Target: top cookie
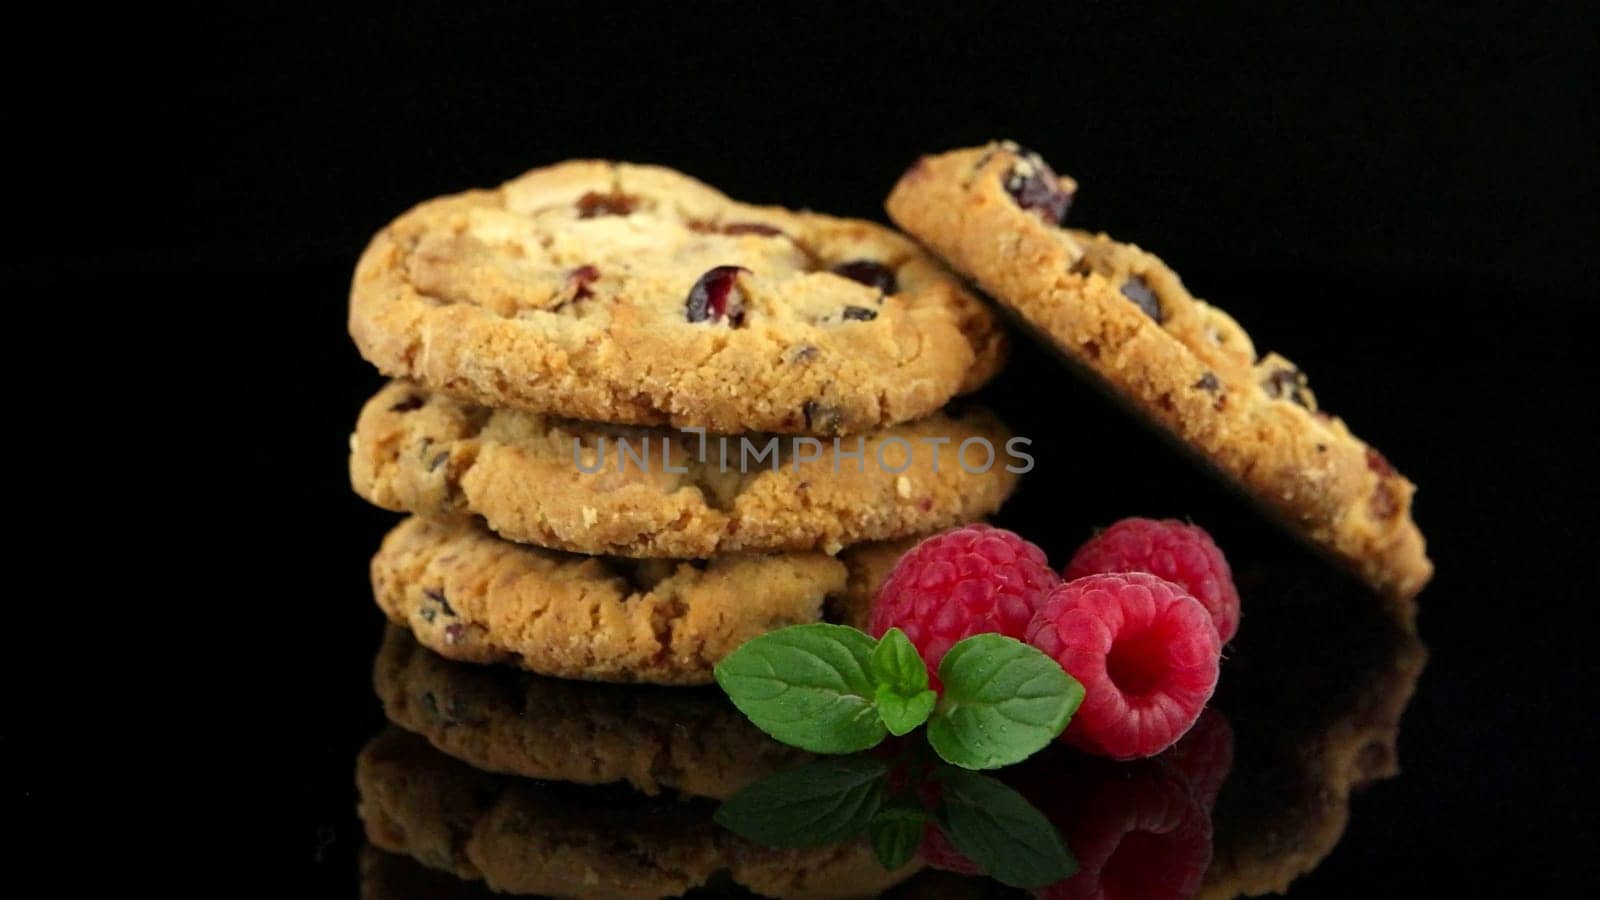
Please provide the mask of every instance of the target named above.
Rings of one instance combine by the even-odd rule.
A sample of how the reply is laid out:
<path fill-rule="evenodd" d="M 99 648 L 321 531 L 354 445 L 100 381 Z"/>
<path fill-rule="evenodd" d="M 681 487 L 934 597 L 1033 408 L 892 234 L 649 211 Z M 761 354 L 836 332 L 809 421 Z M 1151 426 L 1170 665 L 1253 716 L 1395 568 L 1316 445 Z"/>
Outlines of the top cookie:
<path fill-rule="evenodd" d="M 530 172 L 496 189 L 472 191 L 427 202 L 403 215 L 374 238 L 358 264 L 352 288 L 348 326 L 363 356 L 383 370 L 473 402 L 614 423 L 699 427 L 718 432 L 855 433 L 921 417 L 993 376 L 1003 360 L 1003 334 L 985 307 L 910 241 L 873 223 L 736 203 L 706 185 L 665 168 L 575 160 Z"/>
<path fill-rule="evenodd" d="M 1375 450 L 1352 435 L 1341 420 L 1320 410 L 1302 372 L 1278 354 L 1258 354 L 1246 333 L 1226 313 L 1190 296 L 1177 276 L 1155 256 L 1104 236 L 1059 227 L 1076 186 L 1070 179 L 1059 177 L 1037 156 L 1007 142 L 921 158 L 898 182 L 886 203 L 891 218 L 1012 311 L 1115 396 L 1182 443 L 1312 543 L 1388 594 L 1409 597 L 1421 589 L 1433 574 L 1421 534 L 1409 514 L 1414 487 Z"/>

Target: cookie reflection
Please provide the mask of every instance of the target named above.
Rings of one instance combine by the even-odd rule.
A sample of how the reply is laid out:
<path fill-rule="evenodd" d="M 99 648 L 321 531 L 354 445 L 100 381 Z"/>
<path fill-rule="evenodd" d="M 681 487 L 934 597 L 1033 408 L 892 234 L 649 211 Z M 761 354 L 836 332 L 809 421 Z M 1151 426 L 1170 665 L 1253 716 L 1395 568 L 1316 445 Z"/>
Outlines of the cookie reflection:
<path fill-rule="evenodd" d="M 374 682 L 389 718 L 397 725 L 363 750 L 359 767 L 361 812 L 371 844 L 449 877 L 431 897 L 485 886 L 501 892 L 579 897 L 668 897 L 688 891 L 777 896 L 1022 897 L 986 878 L 930 826 L 917 854 L 923 873 L 885 872 L 862 843 L 802 849 L 763 848 L 714 824 L 718 803 L 765 777 L 803 765 L 813 757 L 766 739 L 713 691 L 563 682 L 498 668 L 450 663 L 419 646 L 403 629 L 391 628 L 375 665 Z M 1021 766 L 995 774 L 1041 812 L 1076 858 L 1078 873 L 1035 892 L 1046 897 L 1235 897 L 1280 892 L 1332 853 L 1347 824 L 1352 791 L 1397 772 L 1399 722 L 1427 656 L 1415 630 L 1415 605 L 1381 599 L 1308 563 L 1239 573 L 1247 624 L 1231 646 L 1214 706 L 1175 748 L 1153 759 L 1126 764 L 1091 758 L 1056 745 Z M 410 864 L 374 851 L 362 864 L 367 896 L 408 896 L 399 889 L 421 882 L 393 872 Z"/>
<path fill-rule="evenodd" d="M 773 897 L 839 898 L 875 896 L 915 872 L 915 864 L 890 873 L 879 867 L 869 848 L 860 842 L 821 848 L 779 850 L 760 847 L 720 829 L 712 821 L 715 802 L 665 795 L 650 797 L 618 785 L 598 788 L 484 773 L 439 752 L 419 736 L 392 727 L 367 744 L 357 759 L 359 810 L 369 842 L 377 848 L 409 857 L 435 872 L 482 883 L 493 891 L 525 895 L 594 898 L 672 897 L 705 886 L 739 887 Z M 381 865 L 365 867 L 367 897 L 395 879 L 379 881 L 386 871 Z"/>

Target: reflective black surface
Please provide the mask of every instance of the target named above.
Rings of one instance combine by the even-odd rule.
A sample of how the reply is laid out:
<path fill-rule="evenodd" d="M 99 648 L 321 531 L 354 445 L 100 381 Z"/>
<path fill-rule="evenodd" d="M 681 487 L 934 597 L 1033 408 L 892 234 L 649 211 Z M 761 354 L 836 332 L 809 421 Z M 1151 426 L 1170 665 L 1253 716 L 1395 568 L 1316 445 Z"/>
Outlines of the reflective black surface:
<path fill-rule="evenodd" d="M 715 689 L 678 689 L 575 683 L 445 660 L 418 646 L 406 631 L 390 627 L 372 666 L 376 699 L 388 721 L 361 749 L 354 764 L 366 845 L 360 852 L 361 890 L 370 897 L 468 893 L 486 886 L 501 892 L 559 896 L 674 896 L 690 890 L 716 895 L 876 896 L 1004 895 L 1008 890 L 985 873 L 1016 883 L 1015 870 L 984 872 L 934 824 L 927 824 L 912 863 L 890 872 L 879 865 L 866 839 L 818 840 L 834 823 L 819 815 L 803 827 L 761 834 L 759 809 L 745 811 L 738 835 L 712 820 L 720 803 L 781 773 L 804 770 L 810 755 L 776 743 L 746 723 Z M 1077 874 L 1042 886 L 1044 896 L 1233 897 L 1286 889 L 1334 853 L 1350 819 L 1353 796 L 1397 775 L 1402 718 L 1428 654 L 1415 631 L 1415 606 L 1380 599 L 1329 574 L 1313 560 L 1291 558 L 1240 572 L 1248 625 L 1232 645 L 1213 707 L 1177 747 L 1153 759 L 1126 764 L 1090 758 L 1058 744 L 1011 769 L 990 773 L 1043 814 L 1038 833 L 1003 836 L 1022 845 L 1062 840 L 1076 861 Z M 933 811 L 961 779 L 985 777 L 940 769 L 917 733 L 865 757 L 885 773 L 886 795 Z M 767 795 L 773 816 L 788 798 Z"/>
<path fill-rule="evenodd" d="M 194 733 L 154 735 L 207 802 L 173 828 L 145 827 L 158 814 L 134 805 L 118 824 L 152 841 L 147 860 L 185 874 L 208 836 L 227 872 L 212 893 L 276 874 L 301 893 L 345 897 L 397 870 L 384 895 L 444 896 L 419 865 L 369 854 L 355 810 L 354 757 L 386 722 L 370 681 L 384 624 L 368 598 L 365 563 L 393 518 L 352 498 L 342 464 L 356 409 L 381 383 L 345 336 L 344 303 L 354 260 L 371 231 L 414 202 L 580 154 L 668 163 L 741 196 L 880 220 L 883 193 L 916 153 L 1004 136 L 1023 141 L 1081 182 L 1072 219 L 1160 253 L 1187 283 L 1308 372 L 1318 397 L 1420 485 L 1416 511 L 1439 573 L 1420 599 L 1419 627 L 1431 654 L 1394 745 L 1402 773 L 1346 795 L 1321 785 L 1389 767 L 1359 736 L 1378 727 L 1381 693 L 1364 692 L 1394 644 L 1357 641 L 1312 692 L 1276 692 L 1272 670 L 1353 623 L 1271 627 L 1273 605 L 1301 601 L 1246 589 L 1244 628 L 1224 667 L 1218 703 L 1235 735 L 1235 759 L 1213 813 L 1212 863 L 1260 885 L 1296 870 L 1293 897 L 1583 894 L 1598 882 L 1591 564 L 1598 502 L 1590 319 L 1596 306 L 1595 29 L 1582 4 L 1463 8 L 1412 4 L 1371 13 L 1307 4 L 1277 9 L 1122 4 L 946 5 L 872 3 L 850 9 L 583 5 L 404 9 L 228 7 L 168 22 L 144 7 L 72 23 L 55 67 L 93 77 L 59 80 L 19 53 L 17 150 L 49 158 L 16 167 L 17 189 L 41 195 L 3 274 L 19 310 L 73 301 L 145 324 L 170 315 L 178 324 L 119 340 L 137 359 L 88 396 L 97 434 L 100 404 L 139 416 L 133 434 L 87 444 L 107 492 L 77 512 L 73 541 L 156 542 L 113 600 L 92 603 L 95 626 L 176 675 L 157 686 L 118 672 L 117 706 L 169 714 Z M 999 518 L 1063 560 L 1091 528 L 1130 514 L 1188 516 L 1212 530 L 1242 573 L 1286 565 L 1316 590 L 1342 583 L 1024 342 L 988 398 L 1041 460 Z M 40 845 L 94 859 L 106 842 L 81 839 L 83 809 L 62 790 L 99 773 L 148 784 L 160 813 L 174 785 L 109 757 L 148 736 L 109 734 L 85 709 L 83 688 L 50 677 L 83 651 L 62 639 L 55 614 L 18 619 L 11 644 L 23 712 L 5 734 L 23 799 L 17 817 Z M 69 765 L 38 707 L 97 724 L 94 765 Z M 935 897 L 984 893 L 981 881 L 923 872 L 901 889 Z M 62 388 L 32 434 L 81 397 Z M 153 633 L 124 640 L 125 605 Z M 159 455 L 127 478 L 126 449 Z M 153 410 L 179 420 L 167 433 L 146 424 Z M 145 374 L 151 360 L 179 369 L 168 379 Z M 1278 767 L 1303 745 L 1314 764 Z M 1361 727 L 1328 724 L 1354 708 Z"/>

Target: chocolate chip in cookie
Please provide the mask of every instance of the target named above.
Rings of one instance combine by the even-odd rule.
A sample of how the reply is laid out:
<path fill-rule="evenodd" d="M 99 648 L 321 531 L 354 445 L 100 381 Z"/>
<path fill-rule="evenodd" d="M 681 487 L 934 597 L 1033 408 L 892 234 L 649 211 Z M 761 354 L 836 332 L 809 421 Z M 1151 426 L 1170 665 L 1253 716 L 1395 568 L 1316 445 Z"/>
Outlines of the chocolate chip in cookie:
<path fill-rule="evenodd" d="M 439 589 L 425 589 L 424 593 L 426 597 L 434 603 L 438 605 L 445 615 L 454 617 L 457 613 L 449 603 L 444 591 Z"/>
<path fill-rule="evenodd" d="M 1306 375 L 1295 367 L 1273 369 L 1262 383 L 1263 390 L 1271 397 L 1277 399 L 1286 399 L 1307 409 L 1315 409 L 1314 399 L 1310 392 Z"/>
<path fill-rule="evenodd" d="M 876 319 L 878 315 L 876 311 L 864 307 L 854 306 L 846 306 L 842 313 L 842 318 L 847 321 L 870 321 Z"/>
<path fill-rule="evenodd" d="M 1165 314 L 1159 298 L 1142 277 L 1138 276 L 1131 276 L 1120 288 L 1120 293 L 1158 323 L 1163 323 L 1165 319 Z"/>
<path fill-rule="evenodd" d="M 898 287 L 894 272 L 888 267 L 876 261 L 862 259 L 840 263 L 832 267 L 831 272 L 867 286 L 875 288 L 884 294 L 895 294 Z"/>
<path fill-rule="evenodd" d="M 838 430 L 842 418 L 841 411 L 834 407 L 815 401 L 809 401 L 804 404 L 802 411 L 804 415 L 807 432 L 820 433 L 832 433 Z"/>

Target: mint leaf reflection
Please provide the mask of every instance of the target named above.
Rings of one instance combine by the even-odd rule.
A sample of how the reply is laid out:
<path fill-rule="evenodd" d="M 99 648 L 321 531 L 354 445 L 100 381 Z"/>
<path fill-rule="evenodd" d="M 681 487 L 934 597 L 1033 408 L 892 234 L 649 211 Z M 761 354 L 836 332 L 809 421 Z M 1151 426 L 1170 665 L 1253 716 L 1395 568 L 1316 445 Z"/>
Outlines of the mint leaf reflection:
<path fill-rule="evenodd" d="M 779 772 L 757 781 L 727 800 L 714 815 L 717 824 L 756 843 L 779 848 L 819 846 L 846 841 L 861 835 L 882 806 L 890 763 L 863 755 L 818 760 L 794 769 Z"/>
<path fill-rule="evenodd" d="M 955 767 L 942 767 L 936 776 L 943 787 L 939 823 L 952 845 L 993 879 L 1010 886 L 1022 888 L 1043 887 L 1076 874 L 1078 862 L 1049 820 L 1022 795 L 995 779 Z"/>
<path fill-rule="evenodd" d="M 1007 885 L 1025 888 L 1042 887 L 1069 877 L 1078 870 L 1077 862 L 1053 824 L 1018 792 L 989 776 L 929 760 L 925 752 L 895 761 L 863 755 L 823 759 L 761 779 L 725 802 L 714 817 L 718 824 L 743 837 L 770 847 L 810 847 L 868 838 L 881 865 L 893 871 L 913 859 L 929 827 L 937 827 L 955 848 L 985 874 Z"/>

